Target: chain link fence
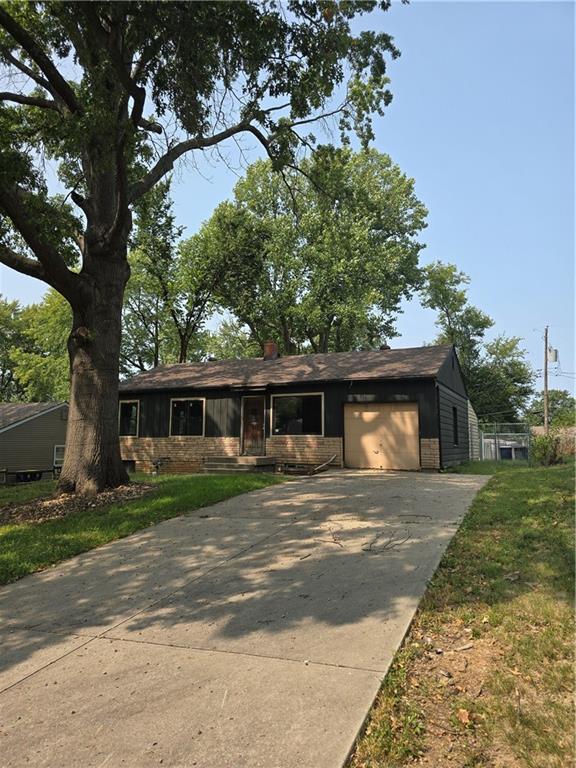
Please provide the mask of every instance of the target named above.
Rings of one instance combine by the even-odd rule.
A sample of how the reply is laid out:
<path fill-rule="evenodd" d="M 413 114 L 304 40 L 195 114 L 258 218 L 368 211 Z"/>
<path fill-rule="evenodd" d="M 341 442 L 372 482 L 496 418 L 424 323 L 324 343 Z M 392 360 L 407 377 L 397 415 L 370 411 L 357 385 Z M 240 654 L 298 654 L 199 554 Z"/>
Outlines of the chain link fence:
<path fill-rule="evenodd" d="M 531 433 L 529 425 L 525 423 L 480 423 L 480 459 L 485 460 L 529 460 L 530 446 Z"/>

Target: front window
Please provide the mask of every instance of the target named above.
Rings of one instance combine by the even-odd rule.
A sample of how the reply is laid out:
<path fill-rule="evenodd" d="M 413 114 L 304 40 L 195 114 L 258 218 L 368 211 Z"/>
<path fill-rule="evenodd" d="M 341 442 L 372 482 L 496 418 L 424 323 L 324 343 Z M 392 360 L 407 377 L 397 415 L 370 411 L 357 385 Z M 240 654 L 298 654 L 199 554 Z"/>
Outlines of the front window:
<path fill-rule="evenodd" d="M 456 447 L 459 443 L 458 418 L 458 412 L 456 407 L 452 407 L 453 423 L 453 442 Z"/>
<path fill-rule="evenodd" d="M 323 435 L 322 412 L 322 394 L 317 394 L 305 395 L 273 396 L 273 435 Z"/>
<path fill-rule="evenodd" d="M 138 425 L 139 405 L 138 401 L 120 401 L 119 406 L 119 436 L 138 436 Z"/>
<path fill-rule="evenodd" d="M 202 436 L 204 432 L 204 401 L 199 399 L 188 399 L 186 400 L 172 400 L 171 409 L 171 435 L 176 436 Z"/>
<path fill-rule="evenodd" d="M 54 467 L 63 467 L 65 446 L 63 445 L 55 445 L 54 450 L 53 463 Z"/>

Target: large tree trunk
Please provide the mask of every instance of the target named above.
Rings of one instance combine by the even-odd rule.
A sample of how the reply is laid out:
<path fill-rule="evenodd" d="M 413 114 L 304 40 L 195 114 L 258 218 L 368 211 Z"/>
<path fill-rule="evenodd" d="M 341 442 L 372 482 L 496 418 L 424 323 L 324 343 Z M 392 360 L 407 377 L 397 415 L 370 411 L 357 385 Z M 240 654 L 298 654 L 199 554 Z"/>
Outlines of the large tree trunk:
<path fill-rule="evenodd" d="M 129 272 L 127 262 L 121 257 L 99 262 L 98 269 L 87 279 L 85 295 L 81 306 L 73 308 L 73 327 L 68 343 L 71 373 L 71 387 L 65 456 L 58 490 L 83 494 L 94 494 L 102 490 L 128 482 L 128 475 L 121 461 L 118 431 L 118 389 L 122 307 L 123 295 Z"/>

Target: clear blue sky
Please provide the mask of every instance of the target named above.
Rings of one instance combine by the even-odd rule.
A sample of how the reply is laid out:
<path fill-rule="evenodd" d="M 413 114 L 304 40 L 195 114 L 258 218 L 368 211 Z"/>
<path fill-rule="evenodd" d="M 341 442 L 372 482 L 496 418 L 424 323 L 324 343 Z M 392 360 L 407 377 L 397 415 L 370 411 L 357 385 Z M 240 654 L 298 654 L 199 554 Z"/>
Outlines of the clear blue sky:
<path fill-rule="evenodd" d="M 417 194 L 429 209 L 429 225 L 424 234 L 424 262 L 437 259 L 455 263 L 471 277 L 470 299 L 495 319 L 494 333 L 521 336 L 534 369 L 542 369 L 542 329 L 549 324 L 551 345 L 559 349 L 562 371 L 575 372 L 574 345 L 574 4 L 566 2 L 415 2 L 407 6 L 396 3 L 390 12 L 368 17 L 372 25 L 392 33 L 403 56 L 389 66 L 394 99 L 384 118 L 376 120 L 376 148 L 389 154 L 416 181 Z M 191 235 L 220 201 L 230 196 L 237 177 L 224 163 L 200 158 L 197 172 L 189 164 L 178 173 L 174 200 L 179 221 Z M 397 325 L 402 336 L 392 341 L 393 346 L 413 346 L 434 338 L 434 314 L 421 308 L 416 299 L 406 305 Z M 4 269 L 0 274 L 0 292 L 27 303 L 41 298 L 42 285 Z M 575 377 L 551 375 L 550 386 L 571 389 Z M 237 153 L 229 147 L 231 163 L 237 163 Z M 251 161 L 260 155 L 255 148 L 247 154 Z"/>

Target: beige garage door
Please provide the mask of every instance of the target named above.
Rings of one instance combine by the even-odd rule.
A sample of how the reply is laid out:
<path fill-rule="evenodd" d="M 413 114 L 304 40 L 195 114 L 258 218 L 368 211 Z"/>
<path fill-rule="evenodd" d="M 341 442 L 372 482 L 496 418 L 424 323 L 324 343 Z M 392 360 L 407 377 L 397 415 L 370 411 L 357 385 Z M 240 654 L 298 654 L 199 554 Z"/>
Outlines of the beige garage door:
<path fill-rule="evenodd" d="M 407 403 L 375 404 L 346 404 L 345 409 L 345 466 L 356 468 L 401 469 L 420 469 L 419 444 L 418 406 L 414 403 Z"/>

